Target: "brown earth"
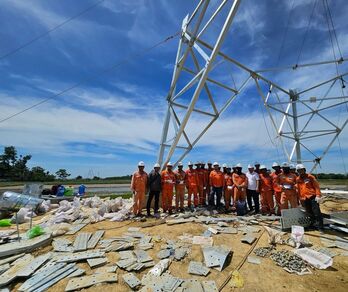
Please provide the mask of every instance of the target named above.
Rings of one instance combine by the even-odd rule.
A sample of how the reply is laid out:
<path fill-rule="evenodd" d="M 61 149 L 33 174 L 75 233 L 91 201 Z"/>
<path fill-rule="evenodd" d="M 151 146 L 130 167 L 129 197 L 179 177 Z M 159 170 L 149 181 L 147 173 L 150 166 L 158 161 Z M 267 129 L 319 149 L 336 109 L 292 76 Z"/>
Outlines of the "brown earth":
<path fill-rule="evenodd" d="M 270 258 L 262 258 L 260 265 L 251 264 L 246 261 L 239 271 L 244 279 L 244 287 L 236 290 L 245 291 L 347 291 L 348 285 L 348 262 L 346 257 L 338 255 L 334 259 L 333 266 L 325 270 L 313 270 L 313 274 L 301 276 L 290 274 L 278 266 Z M 207 277 L 191 275 L 187 273 L 188 265 L 191 260 L 199 261 L 203 261 L 203 257 L 200 246 L 194 245 L 189 255 L 180 262 L 172 262 L 169 269 L 174 276 L 184 278 L 194 278 L 201 281 L 206 280 L 215 280 L 218 286 L 222 284 L 226 278 L 239 264 L 243 258 L 249 251 L 250 245 L 239 242 L 242 236 L 239 231 L 239 234 L 221 234 L 213 235 L 214 245 L 219 245 L 223 244 L 229 246 L 233 252 L 232 262 L 221 272 L 213 269 Z M 154 248 L 147 251 L 154 259 L 157 262 L 156 254 L 166 239 L 175 239 L 184 233 L 188 233 L 194 235 L 200 235 L 204 232 L 206 228 L 203 224 L 193 223 L 187 223 L 183 224 L 168 226 L 164 224 L 157 226 L 146 228 L 142 228 L 141 232 L 154 236 L 157 235 L 161 236 L 162 241 L 154 244 Z M 108 238 L 121 235 L 126 232 L 129 227 L 134 226 L 139 226 L 140 223 L 128 221 L 122 222 L 113 222 L 105 221 L 94 224 L 90 224 L 83 228 L 81 232 L 94 232 L 100 229 L 106 230 L 105 234 L 103 238 Z M 117 269 L 118 283 L 97 285 L 83 291 L 105 291 L 106 288 L 110 291 L 128 291 L 130 290 L 123 281 L 121 276 L 125 271 Z M 320 234 L 316 231 L 306 232 L 306 238 L 315 245 L 320 245 Z M 69 279 L 63 279 L 47 291 L 64 291 Z M 266 232 L 261 236 L 256 248 L 268 245 L 268 236 Z M 114 252 L 106 254 L 110 264 L 115 263 L 118 259 L 118 254 Z M 32 253 L 36 256 L 52 250 L 51 246 L 48 246 Z M 80 263 L 77 265 L 86 270 L 88 274 L 93 274 L 87 263 Z M 231 291 L 233 290 L 228 283 L 222 291 Z M 150 269 L 144 271 L 136 274 L 139 279 Z M 286 249 L 290 247 L 278 245 L 276 250 Z M 335 234 L 341 236 L 342 234 L 330 232 L 326 235 L 330 236 Z M 17 282 L 14 291 L 18 289 L 21 283 Z M 74 239 L 76 235 L 65 236 L 70 239 Z M 339 249 L 332 249 L 339 253 L 344 251 Z M 148 223 L 155 219 L 149 219 Z M 260 236 L 261 232 L 255 235 Z M 36 221 L 41 218 L 36 218 Z"/>

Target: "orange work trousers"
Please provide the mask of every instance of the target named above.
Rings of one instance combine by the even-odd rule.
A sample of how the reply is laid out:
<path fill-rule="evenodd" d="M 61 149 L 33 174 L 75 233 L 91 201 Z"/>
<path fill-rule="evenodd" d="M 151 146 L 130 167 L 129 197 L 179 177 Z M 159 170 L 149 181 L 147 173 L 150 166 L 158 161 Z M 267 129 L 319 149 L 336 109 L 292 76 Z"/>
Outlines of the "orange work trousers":
<path fill-rule="evenodd" d="M 133 213 L 134 215 L 141 214 L 143 203 L 144 205 L 145 197 L 145 191 L 135 191 L 133 195 Z"/>
<path fill-rule="evenodd" d="M 261 211 L 264 215 L 266 213 L 270 214 L 274 213 L 274 208 L 273 191 L 271 190 L 267 191 L 264 191 L 260 193 L 261 197 Z"/>
<path fill-rule="evenodd" d="M 195 207 L 197 207 L 199 202 L 198 194 L 198 190 L 197 186 L 189 186 L 188 191 L 188 207 L 191 207 L 192 201 L 192 195 L 193 197 L 193 202 Z"/>
<path fill-rule="evenodd" d="M 230 205 L 231 201 L 233 198 L 233 189 L 229 189 L 227 186 L 224 192 L 225 207 L 227 211 L 228 210 L 229 210 Z"/>
<path fill-rule="evenodd" d="M 179 207 L 180 209 L 184 208 L 184 201 L 185 189 L 185 185 L 177 185 L 175 188 L 176 192 L 175 201 L 176 208 L 178 211 Z"/>
<path fill-rule="evenodd" d="M 240 200 L 241 201 L 245 201 L 246 199 L 246 188 L 239 189 L 236 187 L 234 187 L 234 197 L 233 195 L 234 203 L 234 207 L 236 204 L 236 202 Z"/>
<path fill-rule="evenodd" d="M 281 209 L 288 209 L 289 201 L 292 209 L 298 207 L 298 202 L 297 195 L 296 191 L 292 190 L 286 190 L 288 191 L 283 191 L 281 192 L 281 196 L 280 205 Z"/>
<path fill-rule="evenodd" d="M 164 185 L 163 187 L 162 194 L 162 204 L 163 212 L 170 211 L 172 211 L 172 207 L 173 193 L 173 185 L 167 185 L 169 186 Z"/>
<path fill-rule="evenodd" d="M 204 186 L 202 185 L 198 185 L 199 202 L 200 205 L 202 205 L 206 203 L 205 195 L 204 190 Z"/>

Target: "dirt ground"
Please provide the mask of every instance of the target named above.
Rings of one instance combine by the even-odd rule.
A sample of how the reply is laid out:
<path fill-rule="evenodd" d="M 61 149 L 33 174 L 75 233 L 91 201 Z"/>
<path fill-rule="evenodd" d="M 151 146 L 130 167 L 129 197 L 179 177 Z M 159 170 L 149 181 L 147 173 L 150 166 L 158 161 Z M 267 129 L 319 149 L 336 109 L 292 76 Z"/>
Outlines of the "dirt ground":
<path fill-rule="evenodd" d="M 333 266 L 325 270 L 313 270 L 313 274 L 301 276 L 290 274 L 274 264 L 272 260 L 268 258 L 262 258 L 260 265 L 251 264 L 246 261 L 240 270 L 240 272 L 244 279 L 244 287 L 239 289 L 234 289 L 228 284 L 222 291 L 240 290 L 241 291 L 347 291 L 348 283 L 348 264 L 347 257 L 341 256 L 335 256 Z M 250 245 L 239 242 L 242 236 L 239 231 L 239 234 L 221 234 L 213 235 L 214 245 L 219 245 L 223 244 L 229 246 L 233 252 L 233 256 L 229 265 L 221 272 L 212 269 L 207 277 L 191 275 L 187 273 L 188 265 L 191 260 L 199 261 L 203 261 L 203 257 L 200 246 L 194 245 L 189 255 L 180 262 L 172 262 L 169 269 L 174 276 L 184 278 L 195 278 L 199 280 L 215 280 L 218 286 L 222 284 L 226 278 L 238 265 L 250 248 Z M 193 223 L 187 223 L 169 226 L 165 224 L 147 228 L 142 228 L 141 232 L 151 235 L 161 235 L 162 242 L 155 243 L 153 249 L 148 250 L 148 253 L 157 261 L 156 255 L 165 239 L 175 239 L 184 233 L 188 233 L 194 235 L 200 235 L 204 232 L 206 228 L 203 224 Z M 138 226 L 142 223 L 128 221 L 122 222 L 113 222 L 105 221 L 94 224 L 90 224 L 83 228 L 81 232 L 94 232 L 100 229 L 106 230 L 105 234 L 103 238 L 108 238 L 121 235 L 126 232 L 129 227 L 134 226 Z M 94 286 L 83 291 L 105 291 L 106 288 L 110 291 L 131 291 L 122 280 L 121 276 L 125 271 L 117 269 L 118 283 L 112 284 L 103 284 Z M 320 245 L 320 234 L 316 231 L 306 232 L 306 238 L 314 244 Z M 63 279 L 47 291 L 64 291 L 69 279 Z M 268 245 L 268 234 L 264 232 L 255 248 Z M 115 263 L 118 259 L 118 254 L 114 252 L 106 254 L 110 264 Z M 48 246 L 33 253 L 35 256 L 41 254 L 45 253 L 51 250 L 51 246 Z M 92 270 L 88 267 L 87 263 L 80 263 L 77 265 L 86 270 L 88 274 L 92 274 Z M 140 273 L 136 273 L 139 279 L 150 269 L 146 269 Z M 343 235 L 335 232 L 329 232 L 324 236 Z M 290 247 L 278 245 L 276 250 L 286 249 Z M 18 282 L 15 287 L 14 292 L 18 289 L 21 284 Z M 64 236 L 70 239 L 74 239 L 76 235 Z M 339 249 L 333 249 L 338 253 L 344 251 Z M 150 218 L 148 222 L 155 220 Z M 256 235 L 260 236 L 262 232 Z"/>

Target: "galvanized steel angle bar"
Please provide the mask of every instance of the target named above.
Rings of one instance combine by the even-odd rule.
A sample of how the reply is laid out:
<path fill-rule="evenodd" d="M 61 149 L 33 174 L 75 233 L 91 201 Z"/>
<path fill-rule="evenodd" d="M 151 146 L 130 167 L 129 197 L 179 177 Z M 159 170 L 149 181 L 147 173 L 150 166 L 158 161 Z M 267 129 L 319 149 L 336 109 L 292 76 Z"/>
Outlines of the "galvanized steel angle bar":
<path fill-rule="evenodd" d="M 87 249 L 91 249 L 95 248 L 99 241 L 101 239 L 105 232 L 104 230 L 98 230 L 100 231 L 96 231 L 89 240 L 87 244 Z"/>

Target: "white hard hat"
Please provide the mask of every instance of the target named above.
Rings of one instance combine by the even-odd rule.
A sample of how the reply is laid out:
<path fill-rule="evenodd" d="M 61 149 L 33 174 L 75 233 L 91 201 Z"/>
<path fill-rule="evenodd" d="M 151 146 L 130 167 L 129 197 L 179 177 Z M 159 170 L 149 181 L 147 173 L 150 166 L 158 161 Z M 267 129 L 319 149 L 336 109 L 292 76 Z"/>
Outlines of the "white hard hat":
<path fill-rule="evenodd" d="M 272 167 L 279 167 L 279 164 L 277 162 L 273 162 Z"/>
<path fill-rule="evenodd" d="M 261 165 L 260 168 L 261 169 L 267 169 L 265 165 Z"/>
<path fill-rule="evenodd" d="M 214 166 L 219 166 L 219 163 L 218 162 L 214 162 L 213 165 Z"/>
<path fill-rule="evenodd" d="M 242 164 L 240 163 L 238 163 L 238 165 L 237 163 L 235 167 L 238 168 L 242 168 Z"/>
<path fill-rule="evenodd" d="M 290 167 L 288 163 L 287 162 L 283 162 L 281 166 L 282 167 L 289 168 Z"/>
<path fill-rule="evenodd" d="M 144 168 L 145 164 L 143 161 L 142 162 L 141 160 L 138 164 L 138 166 L 143 166 Z"/>
<path fill-rule="evenodd" d="M 173 163 L 169 162 L 168 161 L 167 166 L 172 166 L 172 164 Z"/>
<path fill-rule="evenodd" d="M 254 166 L 250 164 L 249 163 L 248 168 L 254 168 Z"/>
<path fill-rule="evenodd" d="M 178 162 L 178 166 L 183 166 L 183 163 L 182 162 Z"/>
<path fill-rule="evenodd" d="M 260 165 L 261 164 L 257 161 L 254 162 L 255 167 L 256 165 Z"/>
<path fill-rule="evenodd" d="M 222 167 L 226 168 L 227 166 L 227 164 L 225 163 L 223 163 Z"/>
<path fill-rule="evenodd" d="M 291 164 L 289 165 L 290 169 L 296 169 L 295 165 L 293 164 Z"/>
<path fill-rule="evenodd" d="M 190 160 L 188 163 L 188 166 L 193 166 L 193 164 Z"/>
<path fill-rule="evenodd" d="M 296 170 L 305 169 L 305 166 L 302 164 L 297 164 L 296 166 Z"/>
<path fill-rule="evenodd" d="M 158 164 L 157 162 L 155 165 L 154 163 L 154 168 L 159 168 L 160 166 L 159 162 Z"/>

